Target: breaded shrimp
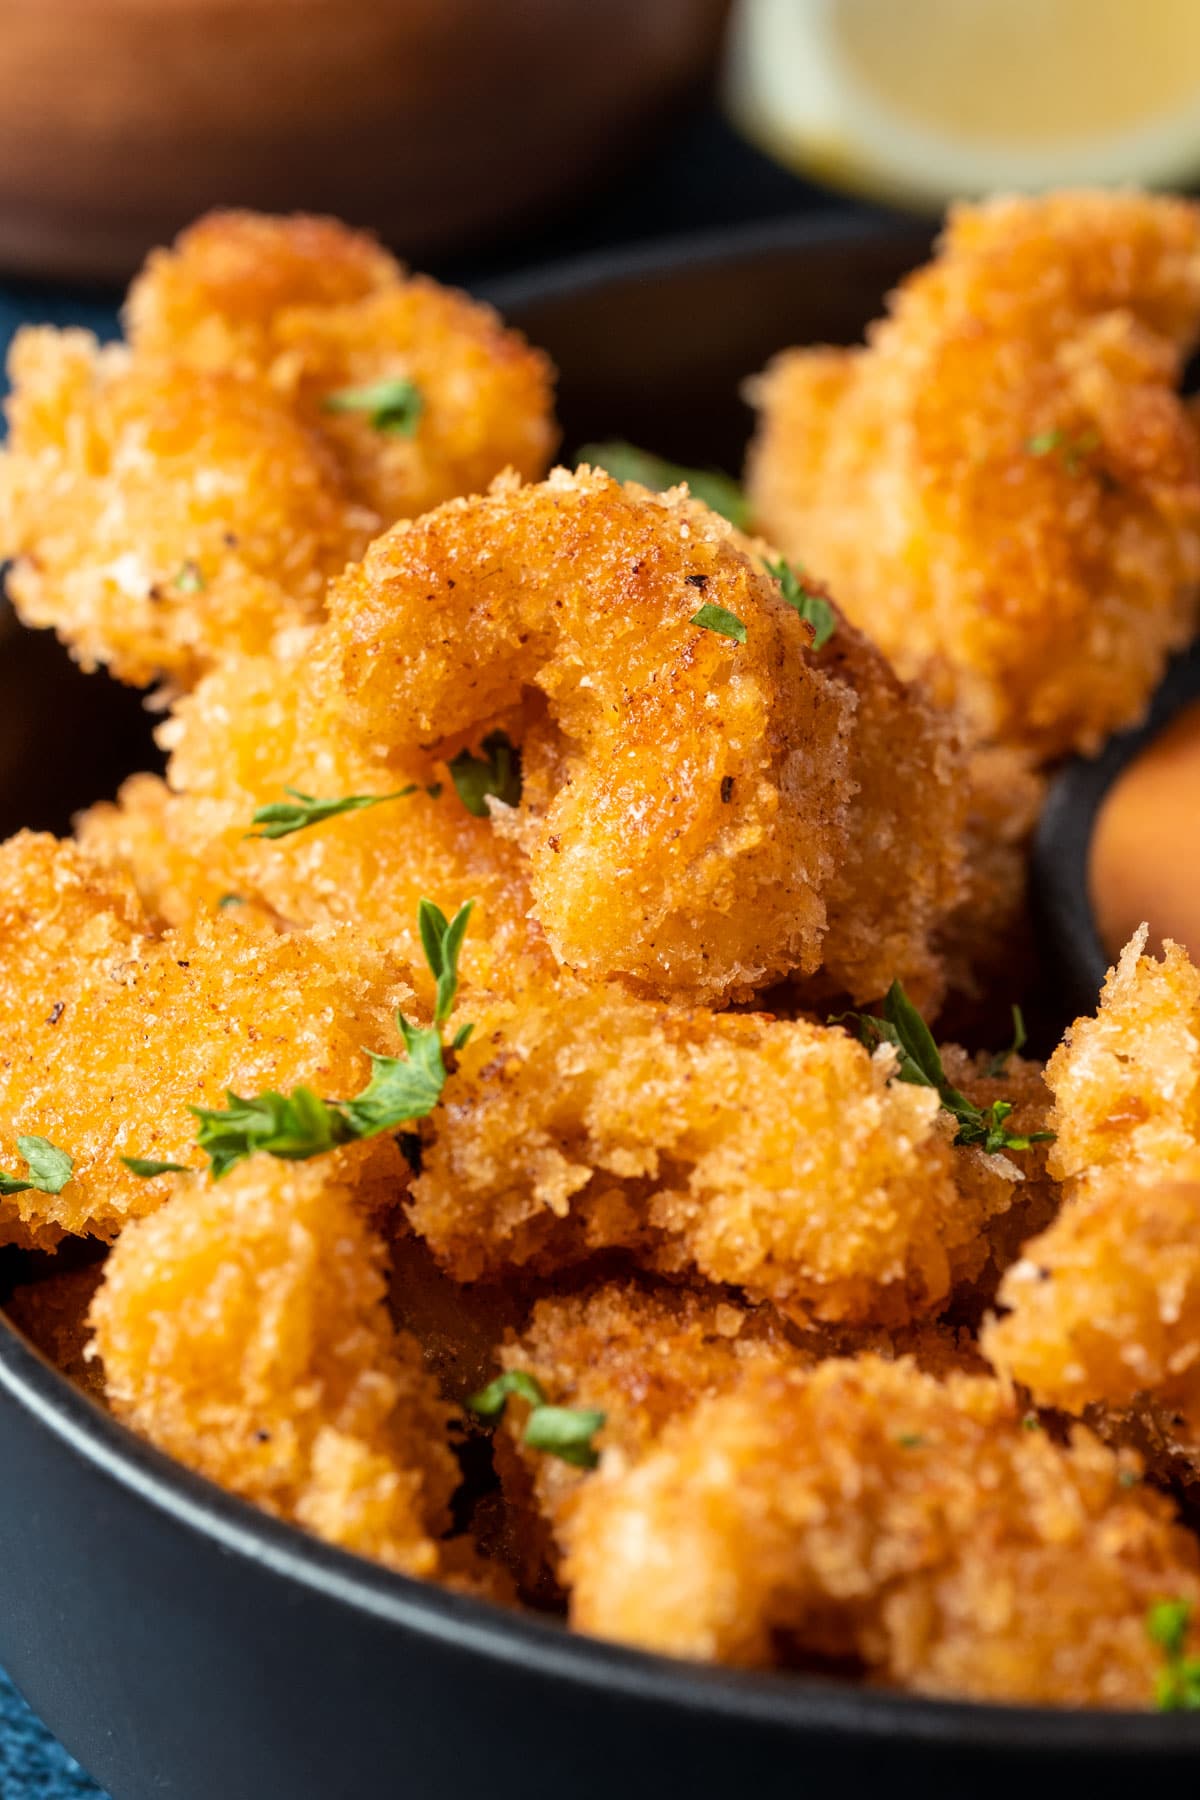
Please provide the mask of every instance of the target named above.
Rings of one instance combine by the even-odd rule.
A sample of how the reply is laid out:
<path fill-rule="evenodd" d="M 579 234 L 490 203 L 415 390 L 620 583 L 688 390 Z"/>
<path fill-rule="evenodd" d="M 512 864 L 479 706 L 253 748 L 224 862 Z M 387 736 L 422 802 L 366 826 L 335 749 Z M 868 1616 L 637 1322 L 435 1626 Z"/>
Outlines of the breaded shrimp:
<path fill-rule="evenodd" d="M 1147 1609 L 1160 1599 L 1200 1599 L 1200 1552 L 1162 1497 L 1121 1481 L 1137 1460 L 1115 1455 L 1080 1428 L 1066 1448 L 1023 1426 L 1019 1411 L 998 1382 L 961 1375 L 939 1382 L 905 1361 L 890 1364 L 868 1356 L 797 1372 L 749 1366 L 733 1389 L 704 1401 L 666 1428 L 650 1455 L 630 1466 L 616 1454 L 583 1486 L 569 1523 L 566 1568 L 573 1624 L 584 1630 L 667 1653 L 748 1665 L 766 1665 L 794 1652 L 858 1658 L 877 1679 L 932 1694 L 1115 1707 L 1150 1705 L 1161 1656 L 1146 1631 Z"/>
<path fill-rule="evenodd" d="M 306 1083 L 328 1098 L 348 1097 L 366 1085 L 370 1067 L 363 1045 L 398 1054 L 393 1007 L 411 1008 L 411 992 L 391 961 L 350 931 L 266 936 L 241 932 L 232 912 L 181 931 L 154 938 L 128 883 L 95 865 L 70 845 L 24 833 L 0 848 L 0 1032 L 6 1049 L 0 1063 L 0 1168 L 20 1178 L 25 1172 L 15 1141 L 19 1134 L 43 1137 L 75 1159 L 70 1179 L 58 1195 L 29 1190 L 0 1198 L 0 1240 L 55 1242 L 64 1232 L 113 1238 L 127 1220 L 155 1210 L 171 1191 L 169 1177 L 139 1178 L 121 1163 L 122 1155 L 203 1167 L 191 1105 L 220 1107 L 227 1088 L 244 1095 Z M 332 1178 L 375 1182 L 398 1195 L 408 1168 L 388 1136 L 338 1148 L 328 1160 Z"/>
<path fill-rule="evenodd" d="M 462 960 L 463 983 L 509 992 L 555 965 L 536 924 L 529 917 L 531 899 L 522 851 L 461 804 L 444 763 L 418 752 L 386 769 L 313 716 L 304 689 L 307 655 L 302 642 L 292 659 L 228 657 L 181 700 L 159 736 L 172 750 L 166 783 L 151 775 L 133 776 L 122 788 L 117 805 L 102 804 L 85 815 L 77 827 L 83 848 L 132 876 L 151 916 L 167 924 L 185 924 L 237 896 L 239 921 L 252 913 L 283 928 L 341 925 L 358 930 L 419 971 L 424 963 L 415 923 L 419 899 L 430 896 L 451 915 L 468 900 L 476 902 Z M 377 807 L 349 812 L 275 841 L 250 835 L 253 812 L 264 803 L 282 800 L 288 785 L 324 798 L 414 790 Z"/>
<path fill-rule="evenodd" d="M 605 987 L 578 990 L 562 980 L 556 987 L 469 1011 L 476 1028 L 431 1125 L 409 1211 L 413 1226 L 458 1280 L 525 1265 L 546 1274 L 603 1246 L 627 1246 L 647 1265 L 738 1285 L 804 1318 L 895 1323 L 938 1310 L 956 1281 L 977 1277 L 988 1258 L 987 1228 L 1013 1204 L 1021 1173 L 1008 1159 L 951 1147 L 951 1131 L 933 1090 L 894 1081 L 891 1051 L 874 1056 L 839 1028 L 760 1015 L 710 1013 L 656 1005 Z"/>
<path fill-rule="evenodd" d="M 959 707 L 976 739 L 1028 748 L 1044 759 L 1096 746 L 1107 733 L 1140 717 L 1167 659 L 1196 629 L 1200 575 L 1200 433 L 1176 392 L 1184 360 L 1200 336 L 1200 209 L 1188 202 L 1133 193 L 1063 193 L 954 208 L 937 259 L 903 283 L 865 350 L 789 350 L 751 386 L 761 420 L 747 475 L 757 526 L 789 555 L 831 582 L 842 606 L 883 648 L 902 675 L 930 680 L 938 697 Z"/>
<path fill-rule="evenodd" d="M 796 1330 L 769 1305 L 750 1306 L 733 1291 L 713 1288 L 650 1287 L 643 1282 L 611 1280 L 578 1294 L 555 1295 L 538 1301 L 524 1330 L 509 1334 L 498 1358 L 504 1369 L 532 1374 L 551 1404 L 602 1411 L 606 1420 L 593 1439 L 596 1449 L 630 1463 L 647 1453 L 671 1419 L 693 1407 L 701 1398 L 731 1388 L 749 1363 L 779 1368 L 811 1366 L 826 1356 L 868 1349 L 888 1357 L 910 1351 L 922 1366 L 939 1373 L 954 1369 L 986 1373 L 986 1366 L 962 1331 L 926 1322 L 897 1331 Z M 515 1395 L 509 1400 L 497 1440 L 497 1463 L 509 1505 L 520 1511 L 535 1507 L 552 1534 L 559 1533 L 585 1471 L 524 1442 L 529 1405 Z M 536 1533 L 527 1520 L 527 1538 L 532 1535 L 541 1554 L 554 1562 L 553 1537 Z"/>
<path fill-rule="evenodd" d="M 957 805 L 939 730 L 871 662 L 869 649 L 850 636 L 823 660 L 811 655 L 812 633 L 726 523 L 679 490 L 662 497 L 584 469 L 523 490 L 501 482 L 486 497 L 452 504 L 387 534 L 333 588 L 330 619 L 314 652 L 313 687 L 325 684 L 330 714 L 362 743 L 409 755 L 419 745 L 448 753 L 535 691 L 544 697 L 553 730 L 537 714 L 524 738 L 525 788 L 519 813 L 493 815 L 526 849 L 535 914 L 560 962 L 591 980 L 619 974 L 656 993 L 717 1004 L 791 972 L 814 973 L 830 936 L 843 982 L 860 998 L 874 997 L 895 973 L 938 985 L 928 941 L 934 918 L 957 898 Z M 880 846 L 908 839 L 899 887 L 907 887 L 910 856 L 929 851 L 929 868 L 899 907 L 884 881 L 863 878 L 851 899 L 845 886 L 866 863 L 865 838 Z M 911 757 L 930 777 L 908 786 L 883 754 L 883 714 L 894 730 L 913 724 Z M 732 616 L 745 644 L 694 621 L 704 607 Z M 877 696 L 881 707 L 855 742 L 855 711 L 867 714 Z M 863 793 L 862 831 L 854 823 L 858 791 Z M 842 677 L 863 679 L 861 700 Z"/>
<path fill-rule="evenodd" d="M 321 614 L 326 583 L 382 525 L 482 485 L 507 466 L 530 478 L 542 474 L 554 445 L 549 366 L 486 307 L 405 272 L 370 239 L 329 220 L 217 213 L 185 232 L 174 251 L 156 251 L 132 289 L 127 314 L 130 345 L 100 350 L 86 332 L 27 331 L 18 336 L 11 360 L 10 449 L 0 463 L 0 533 L 4 554 L 18 557 L 9 584 L 26 623 L 55 627 L 85 667 L 106 662 L 124 679 L 143 685 L 161 674 L 186 687 L 229 646 L 261 652 L 282 625 Z M 352 398 L 361 389 L 396 380 L 415 383 L 421 409 L 411 436 Z M 328 410 L 329 400 L 350 391 L 350 410 Z"/>
<path fill-rule="evenodd" d="M 1167 1178 L 1170 1166 L 1200 1146 L 1200 975 L 1182 948 L 1167 941 L 1161 961 L 1145 953 L 1145 927 L 1128 944 L 1105 982 L 1096 1018 L 1075 1020 L 1047 1065 L 1046 1080 L 1055 1100 L 1051 1123 L 1058 1134 L 1050 1155 L 1051 1172 L 1063 1182 L 1097 1169 L 1144 1171 Z"/>
<path fill-rule="evenodd" d="M 985 1326 L 981 1346 L 997 1370 L 1028 1387 L 1036 1403 L 1078 1415 L 1093 1402 L 1124 1409 L 1143 1399 L 1182 1414 L 1194 1436 L 1200 1436 L 1200 1150 L 1199 1146 L 1166 1168 L 1129 1171 L 1110 1167 L 1086 1179 L 1049 1229 L 1026 1244 L 1021 1260 L 1008 1269 L 997 1296 L 1006 1314 Z"/>
<path fill-rule="evenodd" d="M 236 1494 L 331 1541 L 416 1576 L 436 1574 L 459 1469 L 446 1439 L 451 1413 L 423 1369 L 417 1341 L 394 1330 L 385 1305 L 384 1251 L 329 1164 L 285 1164 L 260 1156 L 217 1185 L 202 1177 L 175 1178 L 171 1197 L 157 1214 L 127 1226 L 109 1257 L 90 1314 L 110 1402 L 116 1414 L 165 1451 Z"/>

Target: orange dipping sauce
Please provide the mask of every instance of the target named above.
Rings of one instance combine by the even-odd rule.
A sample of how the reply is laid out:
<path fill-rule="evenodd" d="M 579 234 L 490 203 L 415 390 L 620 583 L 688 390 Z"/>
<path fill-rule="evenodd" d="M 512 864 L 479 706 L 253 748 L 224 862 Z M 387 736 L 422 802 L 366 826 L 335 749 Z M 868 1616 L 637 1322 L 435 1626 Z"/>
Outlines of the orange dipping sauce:
<path fill-rule="evenodd" d="M 1090 896 L 1102 943 L 1113 960 L 1142 921 L 1150 925 L 1150 947 L 1158 951 L 1164 938 L 1174 939 L 1200 962 L 1200 701 L 1189 704 L 1117 778 L 1100 809 L 1093 836 L 1089 864 Z"/>

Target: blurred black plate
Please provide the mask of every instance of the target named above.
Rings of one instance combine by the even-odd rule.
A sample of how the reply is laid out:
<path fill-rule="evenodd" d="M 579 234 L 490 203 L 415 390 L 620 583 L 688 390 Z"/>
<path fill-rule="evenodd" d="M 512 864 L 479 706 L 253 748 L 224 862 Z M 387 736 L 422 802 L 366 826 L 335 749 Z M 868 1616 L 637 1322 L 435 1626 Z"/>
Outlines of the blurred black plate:
<path fill-rule="evenodd" d="M 748 1792 L 768 1800 L 831 1792 L 983 1800 L 1058 1796 L 1064 1779 L 1097 1792 L 1186 1775 L 1200 1753 L 1200 1718 L 1005 1709 L 925 1701 L 830 1681 L 696 1669 L 573 1637 L 552 1622 L 510 1615 L 356 1560 L 263 1516 L 181 1469 L 116 1425 L 0 1323 L 0 1656 L 39 1713 L 119 1800 L 357 1800 L 398 1795 L 424 1800 L 648 1800 L 676 1793 L 707 1800 Z M 560 364 L 565 446 L 616 433 L 680 459 L 738 469 L 750 419 L 737 398 L 738 383 L 789 342 L 852 341 L 926 242 L 889 228 L 817 220 L 598 258 L 507 284 L 492 295 Z M 58 826 L 141 757 L 145 722 L 135 700 L 110 686 L 88 687 L 52 656 L 54 693 L 14 677 L 5 706 L 20 706 L 26 788 L 9 796 L 5 825 L 21 817 Z"/>

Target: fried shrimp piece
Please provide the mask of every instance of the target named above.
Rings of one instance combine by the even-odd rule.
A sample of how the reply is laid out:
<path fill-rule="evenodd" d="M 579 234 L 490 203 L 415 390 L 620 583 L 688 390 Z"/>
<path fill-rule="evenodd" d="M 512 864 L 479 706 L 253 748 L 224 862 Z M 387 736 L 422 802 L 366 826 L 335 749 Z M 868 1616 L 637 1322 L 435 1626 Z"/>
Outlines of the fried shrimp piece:
<path fill-rule="evenodd" d="M 569 1522 L 567 1568 L 573 1624 L 586 1631 L 668 1653 L 754 1666 L 771 1663 L 787 1651 L 858 1658 L 876 1678 L 926 1693 L 1116 1707 L 1149 1705 L 1161 1656 L 1146 1634 L 1147 1609 L 1162 1598 L 1200 1598 L 1200 1552 L 1162 1497 L 1121 1483 L 1136 1459 L 1116 1456 L 1081 1428 L 1065 1448 L 1041 1431 L 1025 1430 L 1014 1402 L 996 1381 L 960 1376 L 938 1382 L 905 1360 L 890 1364 L 868 1356 L 827 1362 L 810 1371 L 748 1367 L 732 1390 L 708 1399 L 667 1427 L 650 1455 L 630 1466 L 615 1455 L 582 1487 Z"/>
<path fill-rule="evenodd" d="M 475 902 L 462 960 L 463 983 L 508 992 L 555 966 L 538 928 L 528 917 L 531 902 L 523 853 L 461 804 L 445 765 L 419 752 L 386 770 L 313 716 L 305 698 L 306 638 L 291 660 L 229 657 L 181 701 L 158 735 L 172 750 L 166 783 L 151 775 L 135 775 L 122 788 L 117 804 L 94 807 L 77 825 L 83 848 L 132 876 L 152 917 L 177 926 L 234 903 L 243 925 L 249 915 L 285 928 L 345 925 L 386 946 L 401 965 L 425 967 L 416 924 L 419 900 L 429 896 L 451 915 L 469 899 Z M 326 798 L 413 790 L 376 807 L 350 811 L 275 841 L 249 835 L 254 811 L 264 803 L 283 800 L 288 786 Z"/>
<path fill-rule="evenodd" d="M 519 812 L 493 815 L 526 849 L 535 912 L 560 962 L 591 980 L 621 974 L 655 993 L 719 1004 L 791 972 L 815 972 L 828 934 L 845 980 L 861 998 L 886 985 L 878 958 L 898 958 L 932 986 L 926 913 L 936 908 L 918 879 L 911 912 L 864 874 L 851 904 L 844 886 L 868 861 L 853 825 L 856 789 L 877 843 L 936 844 L 946 823 L 942 788 L 909 790 L 882 756 L 882 731 L 854 746 L 856 693 L 841 676 L 867 670 L 869 651 L 849 637 L 824 667 L 811 653 L 812 632 L 724 521 L 677 489 L 665 497 L 615 483 L 603 473 L 558 471 L 536 488 L 497 483 L 486 497 L 452 504 L 387 534 L 334 586 L 330 620 L 314 658 L 331 710 L 365 746 L 457 748 L 533 691 L 544 697 L 551 728 L 538 717 L 523 738 L 525 787 Z M 860 708 L 879 694 L 893 722 L 912 711 L 873 669 Z M 941 852 L 931 852 L 932 887 L 946 886 Z M 936 747 L 912 756 L 937 765 Z M 836 937 L 830 913 L 843 910 Z"/>
<path fill-rule="evenodd" d="M 544 1275 L 604 1246 L 626 1246 L 646 1265 L 737 1285 L 805 1319 L 892 1323 L 937 1311 L 956 1280 L 976 1277 L 988 1257 L 988 1226 L 1012 1204 L 1020 1173 L 1007 1159 L 952 1149 L 950 1123 L 933 1090 L 894 1081 L 891 1051 L 873 1057 L 841 1029 L 750 1014 L 721 1014 L 655 1005 L 608 987 L 577 989 L 564 982 L 552 989 L 471 1009 L 476 1028 L 430 1129 L 411 1199 L 410 1220 L 444 1266 L 461 1281 L 524 1265 Z"/>
<path fill-rule="evenodd" d="M 1049 1158 L 1052 1173 L 1063 1182 L 1099 1169 L 1149 1172 L 1166 1179 L 1170 1166 L 1200 1146 L 1200 975 L 1182 948 L 1168 941 L 1161 959 L 1145 954 L 1145 927 L 1128 944 L 1105 982 L 1096 1018 L 1075 1020 L 1047 1065 L 1046 1080 L 1055 1102 L 1051 1123 L 1058 1134 Z"/>
<path fill-rule="evenodd" d="M 128 1219 L 153 1211 L 170 1193 L 169 1177 L 139 1178 L 121 1163 L 122 1155 L 203 1167 L 190 1105 L 220 1107 L 227 1088 L 245 1096 L 307 1084 L 330 1098 L 357 1093 L 371 1072 L 364 1044 L 395 1055 L 399 1048 L 391 1009 L 412 1004 L 393 963 L 349 931 L 273 936 L 242 934 L 232 913 L 155 939 L 128 883 L 51 837 L 22 834 L 0 847 L 0 1030 L 6 1049 L 0 1064 L 0 1167 L 19 1178 L 25 1172 L 16 1141 L 20 1135 L 43 1137 L 75 1159 L 70 1179 L 57 1195 L 31 1189 L 0 1198 L 0 1240 L 55 1242 L 64 1232 L 112 1238 Z M 408 1169 L 387 1136 L 338 1148 L 327 1160 L 336 1175 L 362 1182 L 378 1178 L 398 1194 Z"/>
<path fill-rule="evenodd" d="M 629 1464 L 647 1453 L 670 1421 L 704 1397 L 730 1388 L 750 1363 L 779 1368 L 812 1366 L 823 1357 L 868 1348 L 888 1357 L 908 1351 L 933 1372 L 969 1369 L 985 1374 L 987 1367 L 962 1332 L 933 1322 L 896 1331 L 795 1330 L 770 1305 L 750 1306 L 731 1290 L 651 1287 L 640 1281 L 612 1280 L 579 1294 L 555 1295 L 538 1301 L 524 1330 L 510 1333 L 498 1357 L 504 1370 L 530 1373 L 553 1405 L 602 1411 L 605 1421 L 593 1439 L 596 1448 Z M 555 1563 L 554 1538 L 569 1515 L 571 1499 L 586 1476 L 583 1470 L 527 1444 L 523 1438 L 530 1407 L 516 1394 L 508 1402 L 497 1440 L 497 1462 L 508 1501 L 519 1513 L 534 1508 L 551 1533 L 526 1528 L 526 1550 L 532 1535 L 537 1553 Z"/>
<path fill-rule="evenodd" d="M 1144 1399 L 1181 1413 L 1194 1435 L 1200 1435 L 1200 1150 L 1199 1146 L 1162 1170 L 1105 1169 L 1086 1179 L 1050 1228 L 1026 1245 L 1021 1260 L 1008 1269 L 997 1297 L 1007 1314 L 988 1323 L 983 1334 L 983 1349 L 998 1371 L 1027 1386 L 1036 1402 L 1078 1415 L 1092 1402 L 1125 1409 Z"/>
<path fill-rule="evenodd" d="M 450 496 L 478 491 L 506 466 L 533 480 L 544 472 L 555 445 L 551 365 L 484 304 L 405 270 L 369 236 L 325 217 L 275 217 L 236 211 L 211 213 L 182 234 L 173 249 L 153 252 L 131 291 L 126 312 L 130 341 L 138 354 L 265 377 L 332 446 L 352 494 L 387 522 L 426 511 Z M 372 423 L 371 407 L 329 410 L 329 396 L 398 380 L 413 383 L 421 399 L 415 434 Z"/>
<path fill-rule="evenodd" d="M 10 447 L 0 458 L 0 532 L 5 552 L 16 558 L 8 576 L 8 589 L 26 625 L 55 628 L 85 669 L 107 663 L 120 678 L 142 686 L 163 674 L 186 686 L 227 645 L 262 651 L 287 619 L 319 616 L 328 579 L 364 548 L 377 522 L 346 490 L 331 449 L 270 388 L 225 374 L 148 366 L 119 346 L 98 350 L 88 333 L 45 329 L 22 331 L 11 352 Z"/>
<path fill-rule="evenodd" d="M 811 998 L 821 985 L 860 1000 L 882 996 L 897 977 L 924 1012 L 936 1012 L 948 980 L 942 945 L 974 882 L 967 860 L 969 787 L 962 751 L 949 715 L 933 705 L 919 687 L 901 682 L 879 650 L 839 612 L 832 598 L 806 577 L 805 588 L 829 604 L 837 621 L 828 642 L 811 659 L 819 670 L 845 684 L 854 696 L 854 722 L 848 741 L 848 777 L 854 788 L 848 806 L 846 843 L 826 893 L 828 927 L 822 946 L 823 975 L 811 985 Z"/>
<path fill-rule="evenodd" d="M 27 624 L 55 627 L 85 667 L 106 662 L 120 678 L 143 685 L 161 674 L 186 687 L 229 646 L 262 652 L 282 625 L 321 614 L 327 579 L 360 553 L 380 526 L 482 485 L 507 466 L 530 478 L 542 474 L 554 445 L 549 364 L 484 306 L 405 272 L 371 240 L 330 220 L 218 213 L 198 222 L 171 251 L 156 252 L 129 295 L 129 345 L 99 349 L 88 333 L 35 330 L 19 334 L 11 358 L 10 450 L 0 462 L 0 530 L 5 554 L 17 556 L 9 586 Z M 410 434 L 372 393 L 379 384 L 413 384 L 419 412 Z"/>
<path fill-rule="evenodd" d="M 747 479 L 759 529 L 832 583 L 842 605 L 907 677 L 921 676 L 962 711 L 976 739 L 1028 748 L 1044 759 L 1097 745 L 1108 732 L 1139 717 L 1170 653 L 1195 631 L 1200 573 L 1200 434 L 1176 392 L 1184 359 L 1200 337 L 1200 211 L 1191 203 L 1133 193 L 1067 192 L 1032 199 L 1008 198 L 953 210 L 937 259 L 903 283 L 865 350 L 790 350 L 751 386 L 761 418 Z"/>
<path fill-rule="evenodd" d="M 154 1216 L 129 1224 L 110 1255 L 90 1315 L 111 1405 L 121 1418 L 170 1454 L 226 1488 L 326 1539 L 413 1575 L 434 1575 L 441 1564 L 437 1540 L 449 1526 L 449 1502 L 460 1476 L 446 1437 L 451 1413 L 422 1368 L 418 1343 L 394 1330 L 385 1305 L 384 1250 L 328 1163 L 286 1164 L 260 1156 L 217 1185 L 203 1178 L 176 1178 L 171 1198 Z"/>

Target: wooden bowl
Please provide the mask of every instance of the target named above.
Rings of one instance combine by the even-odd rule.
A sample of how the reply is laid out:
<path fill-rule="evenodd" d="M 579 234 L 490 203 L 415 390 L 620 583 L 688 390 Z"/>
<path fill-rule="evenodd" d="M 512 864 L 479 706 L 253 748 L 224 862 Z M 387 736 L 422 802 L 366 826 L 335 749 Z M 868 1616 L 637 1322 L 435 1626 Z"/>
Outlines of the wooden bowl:
<path fill-rule="evenodd" d="M 422 256 L 492 237 L 514 222 L 537 215 L 614 163 L 636 154 L 651 125 L 711 69 L 729 0 L 342 0 L 0 0 L 0 266 L 19 273 L 109 279 L 127 278 L 148 250 L 213 204 L 324 211 L 373 227 L 405 256 Z"/>

